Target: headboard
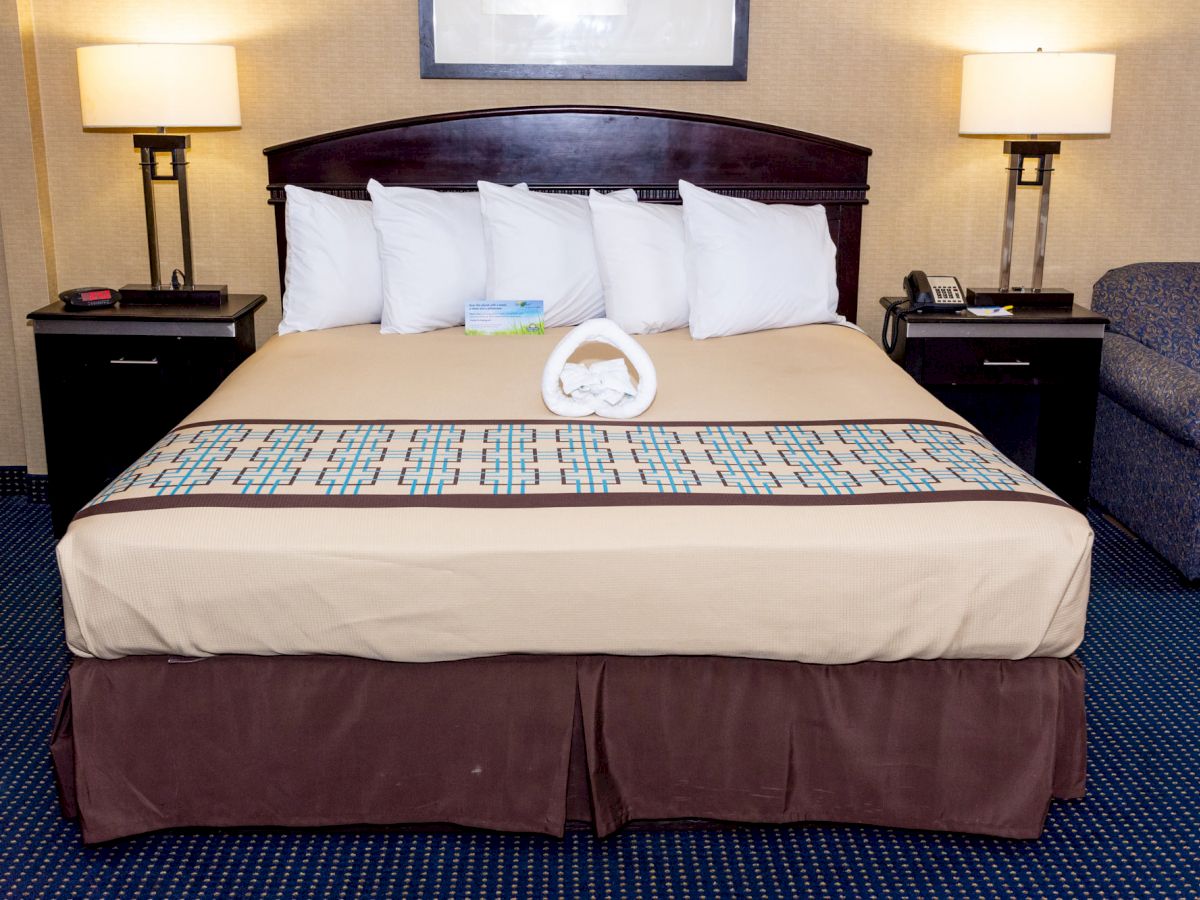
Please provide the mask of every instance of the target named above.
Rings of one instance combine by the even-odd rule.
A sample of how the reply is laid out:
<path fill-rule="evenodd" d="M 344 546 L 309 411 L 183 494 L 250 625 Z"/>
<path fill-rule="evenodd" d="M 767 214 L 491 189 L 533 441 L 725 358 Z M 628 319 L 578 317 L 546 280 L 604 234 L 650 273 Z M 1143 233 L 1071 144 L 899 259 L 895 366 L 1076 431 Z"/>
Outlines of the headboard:
<path fill-rule="evenodd" d="M 285 184 L 292 184 L 349 198 L 367 199 L 366 182 L 372 177 L 383 183 L 446 190 L 475 190 L 477 180 L 511 184 L 525 180 L 533 190 L 583 194 L 591 187 L 602 189 L 634 188 L 642 201 L 678 203 L 677 181 L 682 178 L 719 193 L 773 203 L 824 204 L 837 249 L 839 311 L 852 321 L 856 319 L 862 211 L 866 201 L 869 148 L 770 125 L 684 112 L 603 106 L 538 106 L 448 113 L 365 126 L 267 147 L 270 204 L 274 205 L 281 285 L 286 267 Z"/>

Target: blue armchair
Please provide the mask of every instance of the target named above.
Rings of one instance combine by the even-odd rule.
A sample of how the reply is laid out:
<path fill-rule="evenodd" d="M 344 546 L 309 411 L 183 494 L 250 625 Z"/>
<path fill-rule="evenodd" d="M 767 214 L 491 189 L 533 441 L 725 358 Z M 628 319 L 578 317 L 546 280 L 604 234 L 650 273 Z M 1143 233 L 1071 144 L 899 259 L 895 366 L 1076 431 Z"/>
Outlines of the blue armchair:
<path fill-rule="evenodd" d="M 1121 522 L 1133 530 L 1190 579 L 1200 578 L 1200 263 L 1144 263 L 1111 270 L 1095 284 L 1092 308 L 1111 319 L 1102 358 L 1091 488 L 1092 496 Z"/>

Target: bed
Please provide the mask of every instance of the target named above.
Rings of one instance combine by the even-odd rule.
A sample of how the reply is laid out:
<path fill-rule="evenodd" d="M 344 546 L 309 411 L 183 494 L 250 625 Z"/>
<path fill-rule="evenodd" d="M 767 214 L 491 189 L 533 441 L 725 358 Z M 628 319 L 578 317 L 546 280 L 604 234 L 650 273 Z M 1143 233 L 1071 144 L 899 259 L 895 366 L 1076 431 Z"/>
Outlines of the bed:
<path fill-rule="evenodd" d="M 1082 669 L 1073 654 L 1084 634 L 1092 535 L 1084 518 L 995 451 L 968 423 L 935 401 L 852 326 L 814 325 L 695 342 L 683 330 L 638 338 L 658 367 L 659 398 L 633 422 L 553 419 L 541 404 L 536 384 L 555 338 L 472 338 L 459 329 L 399 336 L 360 326 L 274 337 L 206 402 L 78 514 L 58 548 L 71 667 L 52 741 L 63 809 L 91 843 L 167 827 L 445 825 L 555 834 L 579 822 L 603 836 L 633 823 L 838 821 L 1036 838 L 1051 799 L 1082 796 L 1085 765 Z M 824 205 L 838 250 L 839 311 L 853 320 L 868 150 L 786 129 L 682 113 L 578 106 L 454 113 L 322 136 L 266 150 L 284 265 L 283 184 L 364 198 L 366 180 L 461 191 L 481 178 L 557 191 L 634 187 L 644 201 L 673 202 L 676 177 L 749 199 Z"/>

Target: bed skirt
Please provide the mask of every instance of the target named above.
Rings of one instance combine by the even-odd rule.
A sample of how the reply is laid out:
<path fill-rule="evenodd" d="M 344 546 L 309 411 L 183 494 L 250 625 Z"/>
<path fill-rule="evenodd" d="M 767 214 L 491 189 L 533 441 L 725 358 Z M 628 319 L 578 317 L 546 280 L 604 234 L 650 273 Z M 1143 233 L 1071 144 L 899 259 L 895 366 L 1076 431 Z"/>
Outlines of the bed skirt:
<path fill-rule="evenodd" d="M 315 827 L 433 823 L 561 836 L 568 822 L 590 822 L 600 837 L 636 821 L 701 819 L 753 823 L 842 822 L 1032 838 L 1040 835 L 1050 799 L 1082 797 L 1086 770 L 1082 666 L 1073 659 L 907 661 L 831 666 L 721 657 L 515 656 L 404 665 L 351 658 L 226 656 L 195 660 L 148 657 L 73 661 L 55 725 L 52 748 L 63 814 L 80 820 L 88 844 L 173 827 Z"/>

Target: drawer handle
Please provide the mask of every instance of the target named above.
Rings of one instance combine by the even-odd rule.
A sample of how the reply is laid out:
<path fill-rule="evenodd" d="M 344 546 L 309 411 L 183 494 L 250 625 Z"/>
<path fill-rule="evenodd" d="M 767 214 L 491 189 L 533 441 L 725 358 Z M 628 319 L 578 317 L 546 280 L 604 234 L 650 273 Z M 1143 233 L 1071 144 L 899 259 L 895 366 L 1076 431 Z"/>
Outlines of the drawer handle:
<path fill-rule="evenodd" d="M 143 359 L 132 359 L 121 358 L 109 360 L 110 364 L 117 365 L 159 365 L 159 358 Z"/>
<path fill-rule="evenodd" d="M 994 361 L 985 359 L 982 364 L 985 366 L 1000 366 L 1025 367 L 1032 365 L 1029 361 L 1014 360 L 1008 361 Z"/>

